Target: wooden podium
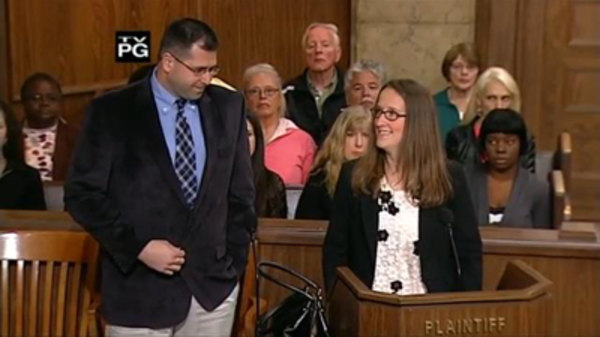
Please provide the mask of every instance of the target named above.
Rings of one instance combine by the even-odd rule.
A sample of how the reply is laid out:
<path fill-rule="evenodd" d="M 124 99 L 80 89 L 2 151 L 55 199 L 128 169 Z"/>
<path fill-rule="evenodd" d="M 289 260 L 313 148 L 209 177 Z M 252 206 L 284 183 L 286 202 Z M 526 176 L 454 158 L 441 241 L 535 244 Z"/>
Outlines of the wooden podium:
<path fill-rule="evenodd" d="M 333 337 L 346 336 L 483 336 L 556 336 L 556 330 L 552 303 L 551 282 L 524 262 L 517 260 L 508 263 L 495 291 L 443 293 L 407 296 L 392 295 L 371 291 L 346 267 L 337 268 L 338 277 L 331 296 L 329 306 L 330 327 Z"/>

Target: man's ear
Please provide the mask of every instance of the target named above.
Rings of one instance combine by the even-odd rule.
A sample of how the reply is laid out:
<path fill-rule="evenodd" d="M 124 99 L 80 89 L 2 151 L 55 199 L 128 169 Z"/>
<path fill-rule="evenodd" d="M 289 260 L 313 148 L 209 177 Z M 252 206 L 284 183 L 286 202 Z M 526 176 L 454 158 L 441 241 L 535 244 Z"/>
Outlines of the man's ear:
<path fill-rule="evenodd" d="M 157 66 L 162 71 L 166 73 L 170 73 L 172 70 L 174 66 L 175 60 L 172 55 L 168 52 L 163 52 L 159 57 L 160 59 Z"/>
<path fill-rule="evenodd" d="M 338 63 L 340 61 L 342 54 L 341 48 L 339 45 L 336 49 L 336 54 L 335 63 Z"/>

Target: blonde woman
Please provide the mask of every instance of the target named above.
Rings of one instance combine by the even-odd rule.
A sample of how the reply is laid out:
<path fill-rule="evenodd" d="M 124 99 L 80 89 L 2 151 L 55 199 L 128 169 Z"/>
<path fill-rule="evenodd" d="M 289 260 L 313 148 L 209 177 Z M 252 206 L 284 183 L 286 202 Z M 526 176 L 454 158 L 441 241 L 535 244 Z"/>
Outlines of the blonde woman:
<path fill-rule="evenodd" d="M 344 162 L 358 158 L 364 154 L 371 138 L 372 128 L 370 111 L 361 105 L 357 105 L 343 109 L 325 140 L 321 149 L 317 154 L 310 177 L 302 192 L 296 211 L 295 218 L 300 219 L 319 219 L 328 220 L 330 215 L 333 194 L 336 186 L 341 168 Z"/>
<path fill-rule="evenodd" d="M 374 140 L 360 160 L 343 165 L 334 196 L 332 213 L 323 248 L 323 265 L 324 277 L 328 290 L 334 284 L 337 266 L 348 266 L 365 285 L 375 291 L 393 294 L 406 295 L 465 290 L 480 290 L 482 285 L 482 247 L 476 220 L 463 171 L 457 164 L 447 164 L 438 134 L 439 129 L 436 117 L 436 110 L 430 94 L 423 86 L 412 80 L 392 80 L 382 87 L 373 112 Z"/>
<path fill-rule="evenodd" d="M 482 122 L 489 112 L 495 109 L 509 109 L 520 112 L 521 106 L 520 90 L 516 82 L 509 72 L 499 67 L 491 67 L 482 73 L 475 85 L 472 99 L 469 104 L 461 125 L 451 130 L 447 137 L 445 146 L 448 158 L 469 165 L 477 165 L 482 163 L 478 148 L 478 140 Z M 521 166 L 533 172 L 535 167 L 535 139 L 528 134 L 525 154 L 521 155 L 520 162 Z"/>

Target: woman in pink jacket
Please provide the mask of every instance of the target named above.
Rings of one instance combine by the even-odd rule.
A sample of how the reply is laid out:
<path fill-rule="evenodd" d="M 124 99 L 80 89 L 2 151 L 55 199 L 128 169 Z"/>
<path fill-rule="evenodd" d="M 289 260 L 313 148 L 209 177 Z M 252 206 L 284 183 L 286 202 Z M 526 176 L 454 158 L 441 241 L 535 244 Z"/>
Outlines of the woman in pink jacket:
<path fill-rule="evenodd" d="M 249 112 L 260 121 L 265 139 L 265 164 L 268 169 L 278 174 L 283 180 L 286 186 L 305 185 L 313 162 L 316 149 L 316 145 L 309 134 L 302 130 L 291 121 L 285 117 L 286 106 L 284 97 L 281 88 L 282 83 L 279 75 L 273 66 L 264 62 L 250 67 L 244 73 L 244 94 Z"/>

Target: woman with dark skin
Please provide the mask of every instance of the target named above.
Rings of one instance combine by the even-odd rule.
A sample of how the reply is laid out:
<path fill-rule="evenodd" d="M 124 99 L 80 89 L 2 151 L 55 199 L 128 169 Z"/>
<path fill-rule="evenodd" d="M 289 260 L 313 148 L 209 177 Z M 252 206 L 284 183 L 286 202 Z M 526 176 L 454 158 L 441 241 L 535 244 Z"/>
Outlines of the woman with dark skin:
<path fill-rule="evenodd" d="M 483 164 L 473 167 L 467 167 L 467 179 L 479 225 L 486 225 L 491 224 L 499 226 L 536 228 L 551 228 L 550 209 L 550 189 L 547 182 L 538 180 L 536 176 L 519 165 L 519 159 L 526 150 L 527 138 L 526 126 L 520 114 L 510 109 L 497 109 L 491 111 L 483 121 L 479 141 L 480 154 L 483 159 Z"/>

